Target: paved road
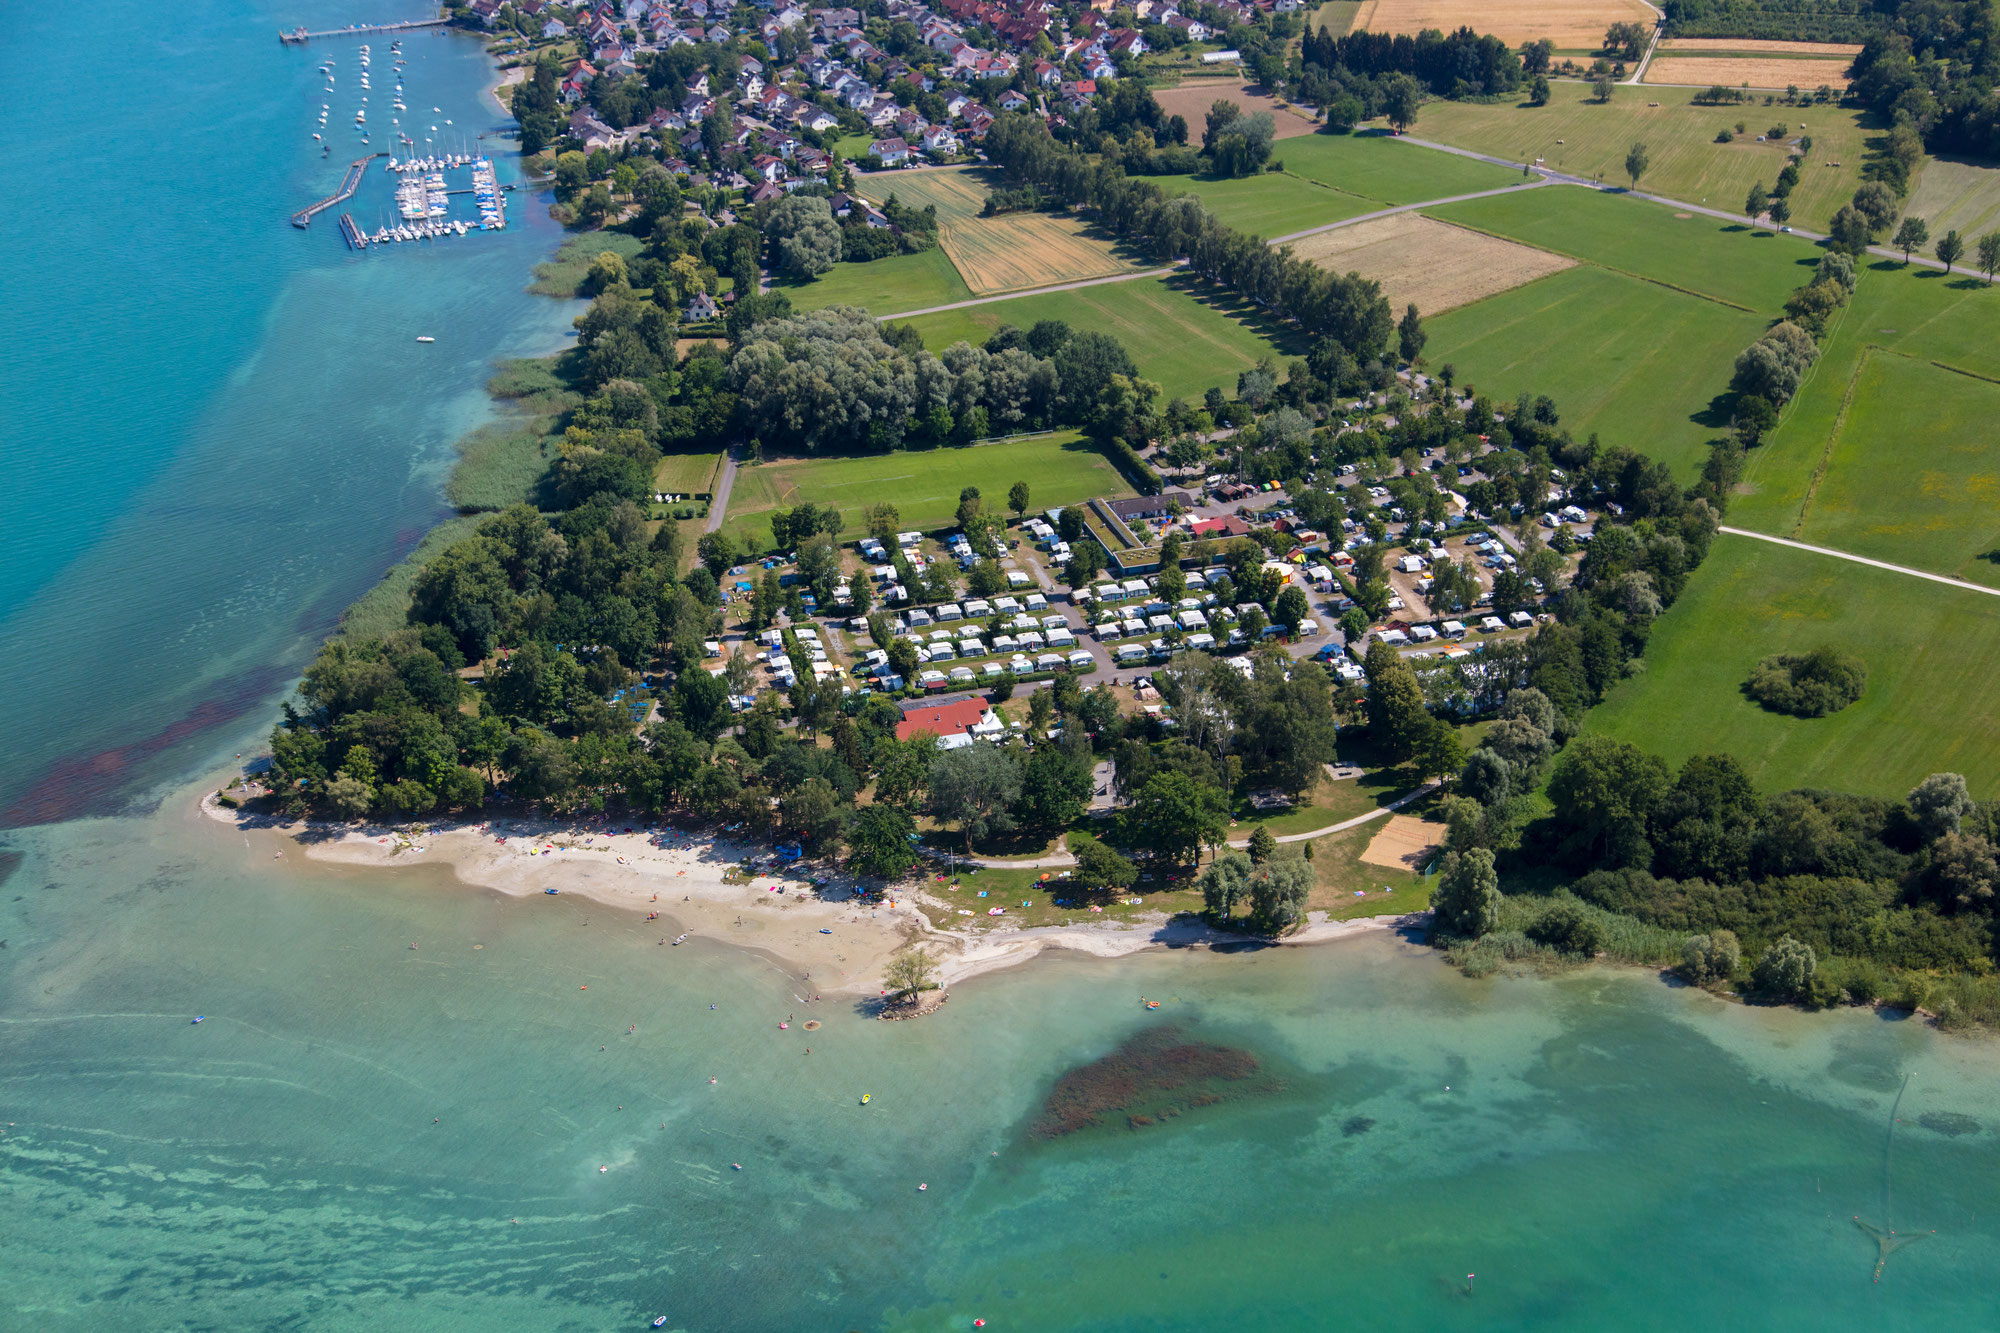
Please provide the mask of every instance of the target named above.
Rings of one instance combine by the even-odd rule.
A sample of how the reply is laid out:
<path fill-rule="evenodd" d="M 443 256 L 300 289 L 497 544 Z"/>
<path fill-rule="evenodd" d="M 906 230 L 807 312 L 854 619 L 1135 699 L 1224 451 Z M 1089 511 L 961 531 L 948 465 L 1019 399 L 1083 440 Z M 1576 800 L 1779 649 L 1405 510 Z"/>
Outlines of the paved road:
<path fill-rule="evenodd" d="M 1280 245 L 1314 235 L 1416 210 L 1539 188 L 1547 184 L 1547 179 L 1535 178 L 1522 184 L 1391 207 L 1273 238 L 1267 244 Z"/>
<path fill-rule="evenodd" d="M 717 532 L 725 520 L 728 503 L 737 471 L 737 463 L 733 450 L 726 456 L 712 496 L 705 532 Z"/>
<path fill-rule="evenodd" d="M 1842 551 L 1720 524 L 1719 531 L 1897 573 L 1984 595 L 2000 596 L 2000 589 L 1971 583 L 1959 578 L 1925 571 L 1869 558 Z"/>
<path fill-rule="evenodd" d="M 996 295 L 912 310 L 877 317 L 879 321 L 902 319 L 1017 299 L 1030 296 L 1069 291 L 1096 286 L 1168 276 L 1180 263 L 1170 267 L 1116 275 L 1009 292 Z"/>

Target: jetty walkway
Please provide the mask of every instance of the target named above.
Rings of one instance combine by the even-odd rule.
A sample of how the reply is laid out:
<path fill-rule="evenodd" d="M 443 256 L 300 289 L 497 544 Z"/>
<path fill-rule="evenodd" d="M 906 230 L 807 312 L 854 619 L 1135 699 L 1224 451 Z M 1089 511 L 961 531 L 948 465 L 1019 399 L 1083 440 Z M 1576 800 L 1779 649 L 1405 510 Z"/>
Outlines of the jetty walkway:
<path fill-rule="evenodd" d="M 451 19 L 443 17 L 426 20 L 416 20 L 389 24 L 361 25 L 331 30 L 309 31 L 302 26 L 292 30 L 279 30 L 280 43 L 302 45 L 313 39 L 402 32 L 449 25 Z"/>
<path fill-rule="evenodd" d="M 374 158 L 386 156 L 386 153 L 373 153 L 351 163 L 337 191 L 292 215 L 291 222 L 297 228 L 307 228 L 315 214 L 344 202 L 355 193 L 368 165 Z"/>

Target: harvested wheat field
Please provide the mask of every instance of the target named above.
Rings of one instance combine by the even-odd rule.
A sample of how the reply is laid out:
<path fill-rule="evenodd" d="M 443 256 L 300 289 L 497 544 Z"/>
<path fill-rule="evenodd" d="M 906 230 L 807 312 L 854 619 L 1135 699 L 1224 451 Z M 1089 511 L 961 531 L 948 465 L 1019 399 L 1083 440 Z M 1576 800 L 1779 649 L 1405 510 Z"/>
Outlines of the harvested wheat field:
<path fill-rule="evenodd" d="M 1657 47 L 1657 55 L 1703 52 L 1726 52 L 1850 58 L 1859 54 L 1863 47 L 1859 44 L 1831 43 L 1760 39 L 1720 38 L 1677 38 L 1662 40 Z"/>
<path fill-rule="evenodd" d="M 1136 266 L 1118 257 L 1108 242 L 1088 237 L 1079 218 L 1041 213 L 1014 213 L 986 219 L 978 216 L 988 193 L 975 168 L 946 168 L 884 173 L 857 178 L 857 190 L 879 203 L 893 193 L 901 203 L 918 208 L 936 206 L 940 243 L 973 294 L 987 295 L 1133 271 Z"/>
<path fill-rule="evenodd" d="M 1444 830 L 1440 825 L 1429 823 L 1414 817 L 1397 814 L 1389 817 L 1385 826 L 1371 840 L 1359 858 L 1363 862 L 1420 873 L 1436 850 Z"/>
<path fill-rule="evenodd" d="M 1309 116 L 1236 78 L 1220 80 L 1188 80 L 1175 87 L 1155 90 L 1154 99 L 1168 115 L 1181 114 L 1189 124 L 1190 140 L 1198 146 L 1209 108 L 1217 99 L 1236 103 L 1245 113 L 1268 112 L 1273 116 L 1275 138 L 1282 139 L 1313 133 L 1319 127 Z"/>
<path fill-rule="evenodd" d="M 1638 22 L 1651 32 L 1656 20 L 1655 11 L 1637 0 L 1495 0 L 1365 0 L 1350 30 L 1413 35 L 1426 28 L 1449 33 L 1464 25 L 1502 39 L 1511 46 L 1548 37 L 1561 50 L 1595 50 L 1602 44 L 1607 27 L 1614 22 Z"/>
<path fill-rule="evenodd" d="M 1811 90 L 1823 85 L 1844 91 L 1848 82 L 1846 61 L 1834 59 L 1734 58 L 1726 56 L 1656 56 L 1645 72 L 1644 83 L 1704 86 L 1719 84 L 1728 87 L 1746 86 L 1762 89 L 1783 89 L 1792 86 Z"/>
<path fill-rule="evenodd" d="M 1403 213 L 1312 235 L 1292 244 L 1294 254 L 1326 269 L 1344 273 L 1352 271 L 1379 282 L 1394 310 L 1413 302 L 1425 317 L 1463 306 L 1573 266 L 1574 259 L 1414 214 Z"/>

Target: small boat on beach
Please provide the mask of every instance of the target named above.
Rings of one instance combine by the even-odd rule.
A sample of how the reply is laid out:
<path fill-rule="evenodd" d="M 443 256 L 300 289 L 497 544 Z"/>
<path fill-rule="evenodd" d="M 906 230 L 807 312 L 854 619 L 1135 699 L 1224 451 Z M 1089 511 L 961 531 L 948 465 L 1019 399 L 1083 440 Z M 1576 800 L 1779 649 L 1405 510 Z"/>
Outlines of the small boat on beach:
<path fill-rule="evenodd" d="M 677 937 L 672 941 L 673 945 L 678 946 L 691 936 L 692 932 L 684 932 L 684 933 Z"/>

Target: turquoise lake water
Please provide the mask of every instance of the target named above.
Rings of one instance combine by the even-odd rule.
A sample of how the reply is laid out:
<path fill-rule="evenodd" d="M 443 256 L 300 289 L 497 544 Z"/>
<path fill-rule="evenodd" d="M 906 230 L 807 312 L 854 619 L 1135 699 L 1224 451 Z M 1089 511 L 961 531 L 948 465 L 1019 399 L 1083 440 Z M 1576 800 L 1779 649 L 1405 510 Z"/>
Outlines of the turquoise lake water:
<path fill-rule="evenodd" d="M 188 3 L 0 10 L 0 61 L 19 142 L 49 147 L 17 182 L 39 205 L 0 211 L 0 470 L 8 518 L 0 527 L 0 808 L 0 1011 L 0 1328 L 620 1329 L 923 1330 L 1494 1329 L 1927 1329 L 1992 1327 L 2000 1218 L 2000 1047 L 1861 1012 L 1814 1015 L 1732 1007 L 1628 970 L 1472 983 L 1394 936 L 1247 954 L 1160 952 L 1116 962 L 1056 957 L 968 984 L 925 1021 L 885 1025 L 826 1004 L 820 1031 L 777 1030 L 803 988 L 770 959 L 702 940 L 661 950 L 656 927 L 570 897 L 510 899 L 456 885 L 443 870 L 340 871 L 197 817 L 192 797 L 269 727 L 277 700 L 336 614 L 437 519 L 451 441 L 489 411 L 481 387 L 494 357 L 557 347 L 573 310 L 520 289 L 559 238 L 543 207 L 517 195 L 508 233 L 352 257 L 326 223 L 299 234 L 284 217 L 337 182 L 350 142 L 323 162 L 309 136 L 322 99 L 338 132 L 352 119 L 353 41 L 281 50 L 274 29 L 410 16 L 392 4 Z M 1166 1028 L 1255 1069 L 1136 1127 L 1122 1117 L 1055 1139 L 1037 1133 L 1051 1091 Z M 471 41 L 409 37 L 408 102 L 477 132 L 499 121 L 478 99 L 492 72 Z M 59 52 L 92 52 L 95 96 L 23 99 Z M 1917 1238 L 1884 1263 L 1855 1218 Z M 373 107 L 391 100 L 387 40 L 375 40 Z M 379 172 L 353 208 L 370 227 L 388 192 Z M 323 98 L 316 65 L 331 54 L 340 95 Z"/>

